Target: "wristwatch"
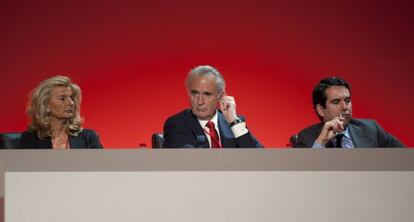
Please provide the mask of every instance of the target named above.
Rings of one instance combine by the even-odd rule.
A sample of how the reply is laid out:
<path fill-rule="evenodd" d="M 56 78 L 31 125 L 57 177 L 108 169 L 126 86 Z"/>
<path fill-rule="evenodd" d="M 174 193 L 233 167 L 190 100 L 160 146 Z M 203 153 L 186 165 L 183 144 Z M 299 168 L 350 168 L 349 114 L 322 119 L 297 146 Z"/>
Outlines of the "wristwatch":
<path fill-rule="evenodd" d="M 237 124 L 243 122 L 240 118 L 235 119 L 233 122 L 230 123 L 230 127 L 232 127 Z"/>

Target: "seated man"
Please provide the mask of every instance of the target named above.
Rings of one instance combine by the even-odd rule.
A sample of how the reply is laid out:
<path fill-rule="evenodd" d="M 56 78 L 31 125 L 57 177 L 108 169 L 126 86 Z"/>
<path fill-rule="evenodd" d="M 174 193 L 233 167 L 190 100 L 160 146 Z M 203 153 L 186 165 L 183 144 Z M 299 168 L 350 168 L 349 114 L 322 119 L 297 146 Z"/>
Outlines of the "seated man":
<path fill-rule="evenodd" d="M 334 147 L 338 148 L 375 147 L 404 147 L 404 145 L 394 137 L 383 129 L 375 120 L 367 119 L 356 119 L 352 118 L 352 111 L 351 90 L 349 84 L 343 79 L 336 77 L 331 77 L 321 80 L 315 87 L 313 91 L 313 101 L 314 109 L 321 122 L 302 130 L 298 135 L 297 142 L 295 147 L 308 147 L 317 148 Z"/>
<path fill-rule="evenodd" d="M 186 80 L 186 84 L 192 109 L 187 109 L 167 119 L 164 125 L 164 136 L 165 140 L 164 145 L 165 148 L 257 148 L 264 147 L 253 136 L 246 127 L 245 119 L 241 116 L 237 116 L 235 99 L 233 97 L 226 95 L 224 78 L 216 69 L 210 66 L 199 66 L 190 71 Z M 220 103 L 220 110 L 216 109 Z"/>

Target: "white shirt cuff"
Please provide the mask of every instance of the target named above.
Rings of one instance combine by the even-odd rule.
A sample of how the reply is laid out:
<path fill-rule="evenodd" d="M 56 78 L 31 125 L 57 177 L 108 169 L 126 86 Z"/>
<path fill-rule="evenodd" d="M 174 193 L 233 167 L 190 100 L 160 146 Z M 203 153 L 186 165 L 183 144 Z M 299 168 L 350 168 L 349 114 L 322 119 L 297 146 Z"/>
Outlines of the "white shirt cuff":
<path fill-rule="evenodd" d="M 246 123 L 244 122 L 242 122 L 237 124 L 232 127 L 231 128 L 232 131 L 234 136 L 236 137 L 234 138 L 237 138 L 244 135 L 248 133 L 248 129 L 246 127 Z"/>
<path fill-rule="evenodd" d="M 312 148 L 326 148 L 326 147 L 320 144 L 315 141 L 314 142 L 312 146 Z"/>

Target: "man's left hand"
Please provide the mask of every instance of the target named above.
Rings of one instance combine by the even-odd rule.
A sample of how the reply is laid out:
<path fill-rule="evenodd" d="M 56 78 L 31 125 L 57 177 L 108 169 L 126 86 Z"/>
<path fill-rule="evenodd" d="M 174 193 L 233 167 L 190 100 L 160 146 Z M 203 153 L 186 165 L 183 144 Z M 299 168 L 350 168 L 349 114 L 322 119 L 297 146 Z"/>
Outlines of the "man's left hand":
<path fill-rule="evenodd" d="M 238 117 L 237 116 L 236 107 L 236 103 L 234 97 L 230 96 L 227 96 L 225 93 L 220 101 L 220 108 L 227 122 L 230 123 L 234 122 Z"/>

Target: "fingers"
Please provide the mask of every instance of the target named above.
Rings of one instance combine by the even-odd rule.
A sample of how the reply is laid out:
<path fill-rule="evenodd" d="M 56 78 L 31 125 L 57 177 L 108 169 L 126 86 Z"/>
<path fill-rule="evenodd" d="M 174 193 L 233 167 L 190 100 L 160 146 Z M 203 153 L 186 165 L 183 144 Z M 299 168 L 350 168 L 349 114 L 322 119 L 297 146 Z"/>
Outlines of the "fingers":
<path fill-rule="evenodd" d="M 344 122 L 345 118 L 343 117 L 338 117 L 326 122 L 325 123 L 322 130 L 317 139 L 317 142 L 323 145 L 324 145 L 338 133 L 339 133 L 346 129 L 344 129 Z"/>
<path fill-rule="evenodd" d="M 222 111 L 224 116 L 228 123 L 230 123 L 237 119 L 236 105 L 234 97 L 225 95 L 225 96 L 222 97 L 220 101 L 220 107 Z"/>
<path fill-rule="evenodd" d="M 226 110 L 230 108 L 235 108 L 236 106 L 235 100 L 234 97 L 230 96 L 223 96 L 221 100 L 220 101 L 220 106 L 222 110 Z"/>
<path fill-rule="evenodd" d="M 331 130 L 335 132 L 336 133 L 338 133 L 344 130 L 344 118 L 342 117 L 337 117 L 332 120 L 325 123 L 325 127 L 329 130 Z"/>
<path fill-rule="evenodd" d="M 336 132 L 338 133 L 344 130 L 344 122 L 345 118 L 341 116 L 341 117 L 336 118 L 336 122 L 337 130 Z"/>

